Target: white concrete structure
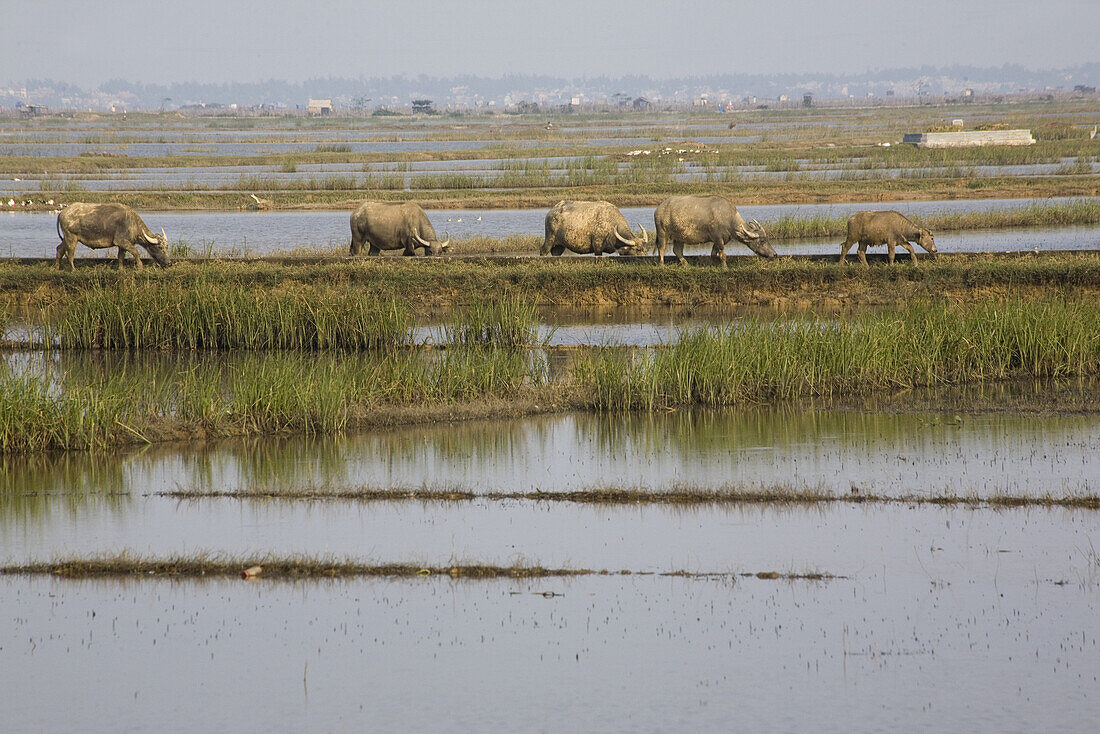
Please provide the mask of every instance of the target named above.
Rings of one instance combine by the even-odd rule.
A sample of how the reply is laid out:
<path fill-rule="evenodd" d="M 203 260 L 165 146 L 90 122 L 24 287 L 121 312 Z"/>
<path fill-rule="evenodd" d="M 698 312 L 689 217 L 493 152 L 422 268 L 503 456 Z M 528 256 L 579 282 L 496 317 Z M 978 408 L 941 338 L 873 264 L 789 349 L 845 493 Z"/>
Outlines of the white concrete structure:
<path fill-rule="evenodd" d="M 918 133 L 909 133 L 904 135 L 902 142 L 912 144 L 922 148 L 968 147 L 991 145 L 1030 145 L 1036 142 L 1028 129 L 1011 130 L 950 132 Z"/>

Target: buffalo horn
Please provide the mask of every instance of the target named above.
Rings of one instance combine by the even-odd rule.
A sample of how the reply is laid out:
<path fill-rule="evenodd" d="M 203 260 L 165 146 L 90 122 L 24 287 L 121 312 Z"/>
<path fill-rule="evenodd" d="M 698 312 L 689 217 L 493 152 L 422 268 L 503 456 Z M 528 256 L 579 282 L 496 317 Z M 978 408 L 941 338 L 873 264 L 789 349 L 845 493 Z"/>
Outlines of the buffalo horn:
<path fill-rule="evenodd" d="M 168 239 L 165 232 L 163 228 L 162 229 L 162 235 L 164 239 L 164 242 L 167 243 L 167 239 Z"/>
<path fill-rule="evenodd" d="M 413 237 L 422 245 L 426 247 L 430 247 L 430 243 L 421 238 L 417 232 L 413 230 Z"/>
<path fill-rule="evenodd" d="M 648 237 L 647 232 L 644 225 L 638 223 L 643 236 L 643 244 L 648 243 Z"/>
<path fill-rule="evenodd" d="M 632 239 L 629 240 L 622 237 L 618 232 L 616 227 L 613 231 L 614 231 L 615 236 L 618 240 L 624 244 L 632 246 L 635 245 L 635 241 Z"/>

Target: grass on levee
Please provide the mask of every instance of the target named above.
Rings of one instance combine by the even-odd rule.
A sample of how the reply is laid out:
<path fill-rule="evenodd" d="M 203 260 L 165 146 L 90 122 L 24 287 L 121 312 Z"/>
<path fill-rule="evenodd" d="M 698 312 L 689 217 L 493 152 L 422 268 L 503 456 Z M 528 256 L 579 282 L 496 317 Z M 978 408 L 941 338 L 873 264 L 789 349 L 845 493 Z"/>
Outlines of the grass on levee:
<path fill-rule="evenodd" d="M 179 368 L 165 377 L 147 376 L 137 392 L 129 375 L 46 377 L 0 373 L 0 452 L 77 449 L 111 449 L 121 444 L 215 436 L 283 433 L 332 434 L 374 422 L 402 420 L 401 411 L 433 407 L 437 412 L 418 420 L 445 419 L 474 405 L 549 406 L 603 410 L 657 410 L 681 406 L 714 406 L 872 394 L 876 391 L 1032 377 L 1046 379 L 1096 375 L 1100 370 L 1100 303 L 1051 299 L 1044 301 L 996 301 L 973 305 L 919 304 L 899 309 L 824 315 L 810 312 L 789 318 L 747 318 L 724 327 L 686 329 L 671 346 L 646 349 L 594 347 L 574 351 L 573 366 L 551 380 L 547 353 L 525 349 L 460 345 L 443 350 L 332 351 L 314 355 L 298 352 L 248 352 L 226 367 L 208 362 Z"/>
<path fill-rule="evenodd" d="M 34 323 L 79 317 L 71 312 L 75 302 L 109 310 L 113 293 L 119 302 L 150 303 L 155 308 L 149 313 L 119 313 L 119 321 L 159 320 L 184 325 L 183 314 L 168 313 L 160 304 L 194 305 L 207 314 L 234 303 L 261 322 L 261 331 L 283 323 L 351 316 L 362 325 L 330 324 L 346 334 L 341 339 L 374 339 L 365 331 L 353 337 L 352 330 L 375 322 L 393 300 L 416 319 L 449 308 L 511 297 L 543 307 L 591 305 L 647 306 L 662 305 L 775 305 L 794 298 L 822 306 L 829 298 L 844 304 L 899 304 L 922 299 L 964 301 L 987 299 L 991 289 L 1022 296 L 1063 297 L 1100 288 L 1100 254 L 1046 254 L 1040 257 L 944 254 L 915 268 L 904 262 L 891 267 L 789 259 L 731 258 L 728 272 L 711 266 L 690 267 L 614 257 L 528 258 L 499 261 L 471 259 L 383 258 L 313 262 L 182 262 L 168 269 L 146 267 L 139 271 L 94 267 L 63 273 L 50 266 L 0 263 L 0 304 L 18 308 Z M 220 322 L 208 324 L 221 332 L 235 327 Z"/>
<path fill-rule="evenodd" d="M 750 318 L 723 328 L 687 328 L 669 348 L 647 350 L 595 349 L 578 355 L 576 382 L 593 386 L 592 407 L 599 410 L 656 410 L 669 407 L 782 401 L 809 397 L 854 394 L 881 389 L 1000 380 L 1019 375 L 1047 378 L 1096 374 L 1100 369 L 1100 303 L 1089 301 L 1070 302 L 1054 300 L 1041 302 L 996 302 L 964 306 L 918 304 L 891 312 L 861 312 L 839 316 L 808 314 L 782 321 Z"/>

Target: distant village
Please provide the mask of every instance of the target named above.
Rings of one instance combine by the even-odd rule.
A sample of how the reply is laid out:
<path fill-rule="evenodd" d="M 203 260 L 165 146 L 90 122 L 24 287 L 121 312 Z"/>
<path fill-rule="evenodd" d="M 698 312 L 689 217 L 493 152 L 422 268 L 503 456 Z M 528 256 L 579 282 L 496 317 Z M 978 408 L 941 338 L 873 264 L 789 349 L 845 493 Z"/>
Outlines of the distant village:
<path fill-rule="evenodd" d="M 150 85 L 115 81 L 90 91 L 62 82 L 36 81 L 0 86 L 0 114 L 7 116 L 32 116 L 56 112 L 150 112 L 173 111 L 198 114 L 361 115 L 464 113 L 479 114 L 515 114 L 610 110 L 643 112 L 706 107 L 719 112 L 753 108 L 789 108 L 803 106 L 857 106 L 924 103 L 995 101 L 1002 99 L 1064 98 L 1097 94 L 1094 79 L 1100 75 L 1100 64 L 1091 64 L 1073 71 L 1018 72 L 1012 77 L 999 76 L 992 70 L 951 75 L 930 70 L 920 75 L 884 72 L 855 77 L 721 76 L 683 80 L 652 80 L 642 77 L 572 81 L 543 78 L 455 79 L 321 80 L 301 83 L 269 82 L 263 83 Z"/>

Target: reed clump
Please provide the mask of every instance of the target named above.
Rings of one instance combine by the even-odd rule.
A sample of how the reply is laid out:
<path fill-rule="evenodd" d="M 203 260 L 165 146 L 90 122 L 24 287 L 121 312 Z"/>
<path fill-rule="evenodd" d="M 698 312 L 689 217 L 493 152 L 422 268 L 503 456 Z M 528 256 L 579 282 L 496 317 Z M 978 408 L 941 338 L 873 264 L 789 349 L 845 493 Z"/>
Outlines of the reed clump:
<path fill-rule="evenodd" d="M 121 283 L 114 287 L 94 286 L 77 294 L 52 317 L 51 330 L 62 349 L 166 349 L 207 350 L 236 349 L 379 349 L 403 347 L 413 344 L 408 310 L 395 301 L 369 301 L 360 293 L 342 289 L 296 289 L 268 290 L 206 280 L 186 285 L 154 281 Z"/>
<path fill-rule="evenodd" d="M 454 316 L 447 329 L 449 342 L 456 345 L 471 346 L 492 346 L 510 348 L 535 346 L 538 336 L 539 317 L 532 300 L 513 295 L 496 299 L 478 300 Z"/>
<path fill-rule="evenodd" d="M 445 407 L 449 410 L 487 401 L 512 401 L 547 384 L 546 358 L 521 350 L 458 346 L 438 354 L 403 351 L 388 354 L 338 352 L 321 356 L 290 352 L 248 353 L 230 363 L 210 362 L 185 366 L 168 374 L 122 371 L 84 376 L 68 374 L 51 382 L 39 377 L 0 376 L 0 453 L 22 453 L 31 451 L 116 449 L 119 445 L 189 438 L 286 433 L 310 435 L 339 433 L 355 426 L 385 421 L 395 413 Z"/>
<path fill-rule="evenodd" d="M 1094 302 L 987 303 L 967 307 L 925 303 L 890 313 L 864 313 L 838 318 L 811 315 L 783 321 L 751 318 L 723 329 L 687 329 L 673 347 L 654 350 L 597 349 L 578 360 L 578 380 L 592 386 L 591 406 L 600 410 L 655 409 L 687 405 L 720 405 L 863 393 L 882 388 L 901 388 L 1010 378 L 1014 376 L 1055 377 L 1095 374 L 1100 370 L 1100 333 L 1095 329 L 1100 309 Z"/>

